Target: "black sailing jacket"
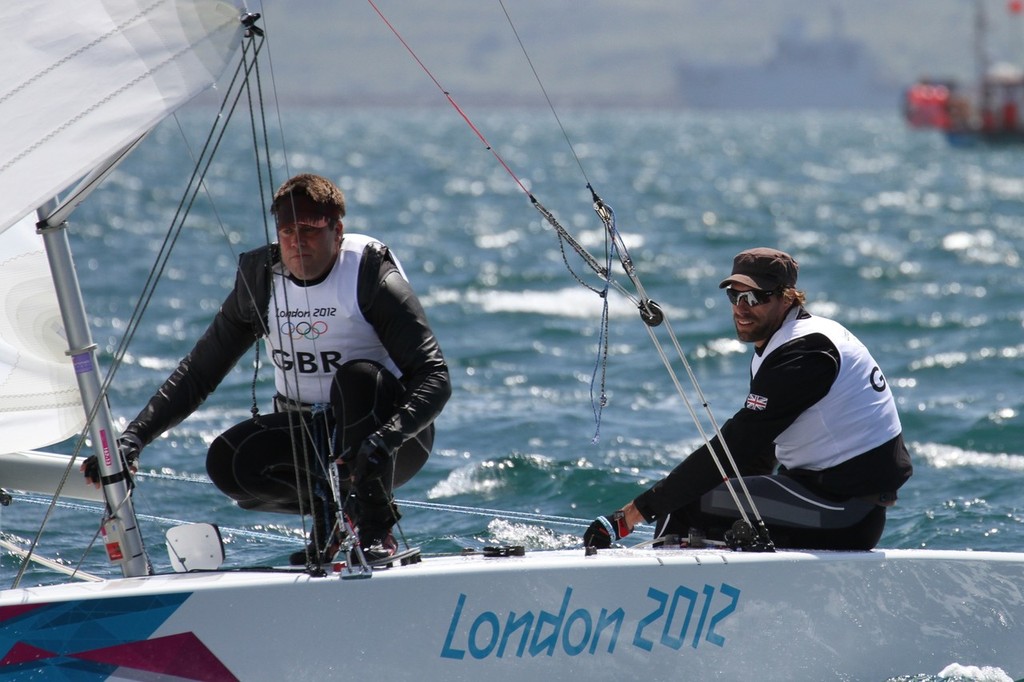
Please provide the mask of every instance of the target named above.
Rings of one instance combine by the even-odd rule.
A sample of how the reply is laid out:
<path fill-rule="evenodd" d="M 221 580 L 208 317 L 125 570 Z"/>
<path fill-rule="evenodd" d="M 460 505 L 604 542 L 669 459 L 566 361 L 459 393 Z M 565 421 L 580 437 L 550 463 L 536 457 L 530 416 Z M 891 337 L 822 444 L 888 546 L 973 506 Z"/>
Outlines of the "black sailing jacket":
<path fill-rule="evenodd" d="M 769 410 L 741 409 L 720 428 L 741 476 L 771 474 L 776 467 L 774 440 L 806 409 L 820 400 L 828 393 L 837 376 L 841 357 L 838 349 L 824 334 L 813 333 L 792 340 L 776 349 L 767 357 L 750 385 L 750 394 L 769 397 Z M 912 463 L 901 434 L 883 444 L 837 465 L 821 470 L 779 470 L 781 474 L 793 477 L 818 494 L 836 500 L 893 493 L 912 476 Z M 633 501 L 646 520 L 660 518 L 692 502 L 723 481 L 707 446 L 696 449 L 666 476 Z M 715 453 L 724 452 L 716 435 L 711 441 Z M 732 478 L 737 475 L 727 463 L 722 463 L 727 475 Z"/>
<path fill-rule="evenodd" d="M 448 369 L 439 345 L 428 323 L 423 309 L 407 281 L 401 276 L 387 247 L 371 242 L 364 251 L 359 273 L 357 297 L 360 310 L 373 327 L 387 352 L 401 371 L 405 392 L 392 418 L 379 431 L 386 445 L 393 450 L 433 422 L 440 413 L 451 393 Z M 271 284 L 270 269 L 280 261 L 279 245 L 273 244 L 241 254 L 234 286 L 206 331 L 125 431 L 134 434 L 145 445 L 179 423 L 197 409 L 253 344 L 266 333 Z"/>

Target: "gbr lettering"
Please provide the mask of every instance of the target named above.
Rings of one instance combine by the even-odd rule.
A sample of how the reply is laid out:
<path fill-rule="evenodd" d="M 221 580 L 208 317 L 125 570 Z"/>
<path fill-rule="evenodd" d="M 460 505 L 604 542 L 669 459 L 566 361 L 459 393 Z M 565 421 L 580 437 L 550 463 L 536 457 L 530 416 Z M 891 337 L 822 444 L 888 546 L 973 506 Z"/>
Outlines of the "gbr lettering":
<path fill-rule="evenodd" d="M 275 366 L 284 371 L 290 371 L 294 370 L 301 374 L 332 374 L 340 368 L 342 355 L 339 351 L 327 350 L 316 353 L 299 351 L 293 355 L 285 350 L 273 350 L 272 356 Z"/>

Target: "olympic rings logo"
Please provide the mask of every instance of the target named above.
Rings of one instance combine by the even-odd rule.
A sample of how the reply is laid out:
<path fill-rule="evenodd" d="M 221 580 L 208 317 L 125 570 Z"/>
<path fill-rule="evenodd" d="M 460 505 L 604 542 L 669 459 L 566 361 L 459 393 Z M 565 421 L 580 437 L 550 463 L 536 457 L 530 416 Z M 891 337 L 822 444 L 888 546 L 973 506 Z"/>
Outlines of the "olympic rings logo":
<path fill-rule="evenodd" d="M 299 339 L 303 338 L 311 340 L 315 340 L 327 332 L 328 328 L 327 323 L 321 320 L 311 323 L 305 321 L 296 323 L 288 321 L 284 322 L 280 327 L 280 333 L 293 339 Z"/>

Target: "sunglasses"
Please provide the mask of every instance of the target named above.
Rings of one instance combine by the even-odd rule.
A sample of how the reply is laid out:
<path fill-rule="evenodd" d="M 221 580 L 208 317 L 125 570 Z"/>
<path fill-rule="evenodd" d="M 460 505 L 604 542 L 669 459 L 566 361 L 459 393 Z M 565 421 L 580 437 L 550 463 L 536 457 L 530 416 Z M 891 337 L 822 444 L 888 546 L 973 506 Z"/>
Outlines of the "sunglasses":
<path fill-rule="evenodd" d="M 751 290 L 739 292 L 730 287 L 725 289 L 727 297 L 732 305 L 738 305 L 741 301 L 746 303 L 750 307 L 754 307 L 768 302 L 771 296 L 778 293 L 778 290 L 767 291 L 763 290 Z"/>

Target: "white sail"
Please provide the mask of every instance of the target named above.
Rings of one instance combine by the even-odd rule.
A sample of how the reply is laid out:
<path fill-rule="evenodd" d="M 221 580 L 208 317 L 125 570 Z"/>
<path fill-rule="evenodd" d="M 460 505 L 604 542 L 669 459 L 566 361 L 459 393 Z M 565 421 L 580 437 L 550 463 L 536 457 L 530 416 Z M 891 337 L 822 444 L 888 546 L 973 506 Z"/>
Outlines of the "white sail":
<path fill-rule="evenodd" d="M 58 0 L 42 3 L 7 2 L 0 6 L 0 24 L 10 28 L 0 46 L 0 178 L 0 232 L 69 187 L 114 152 L 148 132 L 168 114 L 216 82 L 241 38 L 240 10 L 235 4 L 220 0 Z"/>
<path fill-rule="evenodd" d="M 44 446 L 64 440 L 79 432 L 85 421 L 85 414 L 68 350 L 55 292 L 41 238 L 34 230 L 34 219 L 31 215 L 0 235 L 0 431 L 4 434 L 3 451 L 8 452 Z"/>
<path fill-rule="evenodd" d="M 0 400 L 0 426 L 4 434 L 3 452 L 41 447 L 64 440 L 82 429 L 84 413 L 41 238 L 35 233 L 35 210 L 85 177 L 101 179 L 112 164 L 167 115 L 216 82 L 241 40 L 240 7 L 222 0 L 62 0 L 46 3 L 7 3 L 0 8 L 0 24 L 13 28 L 0 46 L 0 174 Z M 76 187 L 74 205 L 92 188 Z"/>

